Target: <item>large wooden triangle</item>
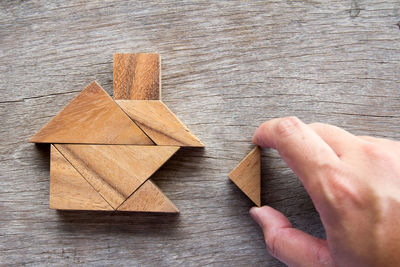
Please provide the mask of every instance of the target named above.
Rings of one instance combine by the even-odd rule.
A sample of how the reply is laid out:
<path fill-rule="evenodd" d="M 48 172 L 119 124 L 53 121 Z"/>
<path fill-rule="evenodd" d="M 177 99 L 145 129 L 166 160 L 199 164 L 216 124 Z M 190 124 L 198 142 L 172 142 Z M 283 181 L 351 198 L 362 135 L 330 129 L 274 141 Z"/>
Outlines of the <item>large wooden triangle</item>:
<path fill-rule="evenodd" d="M 164 195 L 161 191 L 151 180 L 148 180 L 132 194 L 117 210 L 120 211 L 128 211 L 151 212 L 179 213 L 179 211 L 175 205 Z"/>
<path fill-rule="evenodd" d="M 229 175 L 229 178 L 250 198 L 257 206 L 261 206 L 261 186 L 260 188 L 261 180 L 260 150 L 259 147 L 255 147 L 235 168 Z"/>
<path fill-rule="evenodd" d="M 89 145 L 67 144 L 56 144 L 55 146 L 61 153 L 114 209 L 118 207 L 174 154 L 180 148 L 175 146 L 147 146 L 125 145 Z"/>
<path fill-rule="evenodd" d="M 77 210 L 114 210 L 74 168 L 59 152 L 52 144 L 51 147 L 50 176 L 50 209 Z"/>
<path fill-rule="evenodd" d="M 158 145 L 172 145 L 192 147 L 204 147 L 204 144 L 193 134 L 189 130 L 169 109 L 163 102 L 156 100 L 152 101 L 146 100 L 116 100 L 116 102 L 141 129 Z"/>
<path fill-rule="evenodd" d="M 140 129 L 119 107 L 112 99 L 96 82 L 92 82 L 49 122 L 38 132 L 31 138 L 30 142 L 43 143 L 78 143 L 101 144 L 128 144 L 155 145 Z"/>

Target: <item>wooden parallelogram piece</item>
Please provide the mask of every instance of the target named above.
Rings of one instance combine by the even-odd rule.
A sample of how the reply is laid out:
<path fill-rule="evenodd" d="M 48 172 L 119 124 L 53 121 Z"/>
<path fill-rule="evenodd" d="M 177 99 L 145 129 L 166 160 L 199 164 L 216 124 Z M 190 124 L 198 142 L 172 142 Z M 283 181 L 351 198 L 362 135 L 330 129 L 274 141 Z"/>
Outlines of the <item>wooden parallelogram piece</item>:
<path fill-rule="evenodd" d="M 126 144 L 149 145 L 155 145 L 126 114 L 121 109 L 113 100 L 96 82 L 92 82 L 49 122 L 38 132 L 31 138 L 30 142 L 41 143 L 78 143 L 101 144 Z"/>
<path fill-rule="evenodd" d="M 260 148 L 257 146 L 239 163 L 229 175 L 229 178 L 250 198 L 257 206 L 261 206 L 261 175 L 260 152 Z"/>
<path fill-rule="evenodd" d="M 137 100 L 161 100 L 161 86 L 160 55 L 152 53 L 144 53 L 130 54 L 124 53 L 122 54 L 114 54 L 114 61 L 113 82 L 114 94 L 113 92 L 114 99 Z"/>
<path fill-rule="evenodd" d="M 119 206 L 156 171 L 180 148 L 176 146 L 148 146 L 126 145 L 89 145 L 67 144 L 55 144 L 56 148 L 104 199 L 115 209 Z"/>
<path fill-rule="evenodd" d="M 50 193 L 49 200 L 51 209 L 71 210 L 114 210 L 77 171 L 60 153 L 52 144 L 51 146 L 50 175 Z"/>
<path fill-rule="evenodd" d="M 193 134 L 190 131 L 172 112 L 163 102 L 157 100 L 153 101 L 145 100 L 116 100 L 116 102 L 137 125 L 158 145 L 169 145 L 191 147 L 204 147 L 204 144 Z"/>
<path fill-rule="evenodd" d="M 126 211 L 149 212 L 176 213 L 179 213 L 179 211 L 175 205 L 169 200 L 153 182 L 149 179 L 144 183 L 116 210 L 121 211 Z"/>

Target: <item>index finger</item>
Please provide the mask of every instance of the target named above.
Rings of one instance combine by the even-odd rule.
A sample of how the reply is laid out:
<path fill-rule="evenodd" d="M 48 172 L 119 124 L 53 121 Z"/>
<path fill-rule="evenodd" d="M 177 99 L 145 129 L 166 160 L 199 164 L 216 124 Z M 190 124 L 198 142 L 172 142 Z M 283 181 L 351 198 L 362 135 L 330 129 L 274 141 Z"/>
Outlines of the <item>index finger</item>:
<path fill-rule="evenodd" d="M 320 189 L 322 179 L 326 177 L 324 174 L 333 168 L 340 166 L 341 161 L 331 147 L 316 133 L 307 125 L 295 117 L 288 117 L 275 119 L 265 122 L 257 129 L 253 137 L 253 142 L 260 146 L 273 148 L 277 150 L 283 159 L 299 178 L 313 199 L 314 191 Z"/>

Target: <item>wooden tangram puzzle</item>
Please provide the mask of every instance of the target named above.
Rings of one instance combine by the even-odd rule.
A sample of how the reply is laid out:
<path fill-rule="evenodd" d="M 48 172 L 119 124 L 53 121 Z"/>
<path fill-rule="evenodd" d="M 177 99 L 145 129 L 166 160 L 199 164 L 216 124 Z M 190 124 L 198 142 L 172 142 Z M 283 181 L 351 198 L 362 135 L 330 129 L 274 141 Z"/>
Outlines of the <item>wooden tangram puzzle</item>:
<path fill-rule="evenodd" d="M 257 206 L 261 206 L 261 175 L 260 152 L 260 148 L 257 146 L 241 161 L 229 175 L 229 178 L 250 198 Z"/>
<path fill-rule="evenodd" d="M 160 56 L 156 54 L 114 54 L 114 100 L 95 82 L 91 83 L 48 123 L 31 138 L 30 142 L 51 143 L 50 178 L 50 208 L 66 210 L 108 210 L 154 212 L 179 212 L 175 206 L 149 178 L 182 146 L 199 147 L 204 146 L 167 107 L 160 99 Z"/>

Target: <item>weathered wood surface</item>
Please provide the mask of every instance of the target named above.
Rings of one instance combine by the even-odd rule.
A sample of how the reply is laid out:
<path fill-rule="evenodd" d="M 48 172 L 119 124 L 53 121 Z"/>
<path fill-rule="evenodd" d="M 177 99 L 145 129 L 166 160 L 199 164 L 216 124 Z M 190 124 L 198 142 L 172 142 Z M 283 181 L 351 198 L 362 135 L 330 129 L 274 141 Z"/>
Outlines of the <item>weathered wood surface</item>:
<path fill-rule="evenodd" d="M 247 214 L 252 203 L 226 176 L 251 148 L 250 139 L 257 126 L 266 119 L 279 116 L 296 115 L 307 122 L 317 121 L 335 124 L 355 133 L 400 139 L 400 28 L 400 4 L 398 0 L 372 1 L 276 1 L 267 3 L 257 2 L 210 1 L 197 3 L 187 1 L 167 2 L 67 1 L 50 3 L 39 1 L 0 1 L 0 117 L 0 263 L 8 265 L 73 265 L 79 263 L 89 265 L 134 265 L 149 266 L 184 265 L 188 266 L 221 265 L 283 266 L 266 253 L 261 232 Z M 49 146 L 28 143 L 29 138 L 91 81 L 96 79 L 108 93 L 112 92 L 113 52 L 159 52 L 162 58 L 163 101 L 205 145 L 206 149 L 181 149 L 152 179 L 179 209 L 180 215 L 157 215 L 97 212 L 57 212 L 48 208 L 49 174 Z M 273 151 L 262 150 L 262 202 L 284 212 L 295 226 L 317 236 L 324 236 L 324 231 L 310 200 L 300 183 Z"/>

